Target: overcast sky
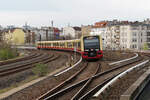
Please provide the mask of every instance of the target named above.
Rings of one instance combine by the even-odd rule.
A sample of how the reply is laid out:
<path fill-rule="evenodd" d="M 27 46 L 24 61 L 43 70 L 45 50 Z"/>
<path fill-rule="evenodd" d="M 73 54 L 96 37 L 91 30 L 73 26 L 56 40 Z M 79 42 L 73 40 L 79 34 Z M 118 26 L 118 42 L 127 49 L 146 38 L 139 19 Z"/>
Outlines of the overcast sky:
<path fill-rule="evenodd" d="M 59 27 L 63 27 L 68 25 L 69 22 L 71 26 L 80 26 L 81 24 L 85 25 L 92 24 L 97 21 L 106 20 L 111 20 L 115 19 L 122 20 L 130 20 L 134 21 L 137 20 L 142 21 L 147 18 L 150 18 L 150 0 L 1 0 L 0 7 L 0 25 L 5 26 L 9 25 L 22 26 L 26 23 L 27 21 L 29 25 L 34 26 L 49 26 L 52 19 L 54 22 L 54 26 Z"/>

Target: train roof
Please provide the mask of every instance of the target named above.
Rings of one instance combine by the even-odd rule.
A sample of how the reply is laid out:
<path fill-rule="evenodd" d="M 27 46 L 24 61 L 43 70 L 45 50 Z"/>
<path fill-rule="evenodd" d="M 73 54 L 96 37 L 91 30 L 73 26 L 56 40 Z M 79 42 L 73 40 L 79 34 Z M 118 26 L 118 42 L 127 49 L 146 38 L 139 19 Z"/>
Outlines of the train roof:
<path fill-rule="evenodd" d="M 52 41 L 39 41 L 36 43 L 49 43 L 62 42 L 67 42 L 80 41 L 82 39 L 75 39 L 71 40 L 64 40 Z M 81 38 L 89 36 L 101 36 L 99 35 L 85 35 L 81 37 Z"/>
<path fill-rule="evenodd" d="M 80 39 L 75 39 L 73 40 L 64 40 L 52 41 L 39 41 L 36 43 L 49 43 L 52 42 L 50 43 L 61 42 L 71 42 L 76 41 L 80 41 Z"/>

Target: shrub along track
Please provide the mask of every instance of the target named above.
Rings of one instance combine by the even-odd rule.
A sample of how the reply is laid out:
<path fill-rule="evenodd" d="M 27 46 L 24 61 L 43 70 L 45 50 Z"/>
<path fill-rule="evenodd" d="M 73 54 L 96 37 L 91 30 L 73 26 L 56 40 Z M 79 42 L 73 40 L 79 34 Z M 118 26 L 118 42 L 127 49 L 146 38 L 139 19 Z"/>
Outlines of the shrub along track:
<path fill-rule="evenodd" d="M 79 82 L 72 85 L 73 86 L 66 87 L 66 88 L 46 97 L 45 100 L 51 100 L 55 99 L 60 100 L 68 100 L 73 99 L 71 100 L 83 99 L 83 100 L 88 98 L 91 97 L 92 94 L 96 92 L 97 89 L 101 87 L 109 81 L 109 79 L 110 79 L 116 75 L 120 73 L 134 65 L 138 63 L 143 59 L 140 56 L 139 58 L 125 62 L 121 64 L 120 65 L 106 71 L 99 73 L 94 76 L 83 80 Z M 90 91 L 91 90 L 93 91 Z M 88 92 L 89 91 L 91 92 Z"/>
<path fill-rule="evenodd" d="M 32 59 L 39 56 L 37 51 L 33 50 L 28 50 L 27 52 L 26 50 L 26 55 L 24 56 L 15 58 L 2 61 L 0 61 L 0 66 L 9 64 L 14 63 L 21 61 L 28 60 L 28 59 Z"/>
<path fill-rule="evenodd" d="M 25 61 L 22 61 L 18 62 L 18 61 L 14 63 L 6 65 L 1 66 L 0 69 L 0 77 L 8 75 L 22 71 L 23 71 L 27 69 L 31 68 L 35 66 L 34 64 L 41 62 L 42 63 L 47 63 L 58 58 L 60 56 L 58 55 L 54 57 L 54 55 L 48 55 L 45 53 L 39 53 L 35 56 L 30 56 L 33 58 L 28 57 L 30 58 Z"/>

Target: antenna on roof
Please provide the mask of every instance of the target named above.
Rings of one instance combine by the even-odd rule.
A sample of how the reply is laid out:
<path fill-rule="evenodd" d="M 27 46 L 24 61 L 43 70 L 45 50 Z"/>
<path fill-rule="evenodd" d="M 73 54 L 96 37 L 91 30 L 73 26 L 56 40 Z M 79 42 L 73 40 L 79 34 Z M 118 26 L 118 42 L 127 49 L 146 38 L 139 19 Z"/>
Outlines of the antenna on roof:
<path fill-rule="evenodd" d="M 53 26 L 53 19 L 51 22 L 52 28 Z"/>

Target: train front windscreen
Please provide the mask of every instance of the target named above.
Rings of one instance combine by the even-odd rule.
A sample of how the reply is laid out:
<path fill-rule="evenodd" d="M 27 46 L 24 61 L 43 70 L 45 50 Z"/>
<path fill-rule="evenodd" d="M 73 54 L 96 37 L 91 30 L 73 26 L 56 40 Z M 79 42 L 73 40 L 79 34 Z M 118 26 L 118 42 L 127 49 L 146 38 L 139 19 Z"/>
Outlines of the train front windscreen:
<path fill-rule="evenodd" d="M 99 50 L 100 47 L 99 38 L 98 36 L 88 36 L 90 37 L 85 37 L 83 38 L 84 42 L 84 50 L 87 51 L 92 49 L 95 50 Z"/>

